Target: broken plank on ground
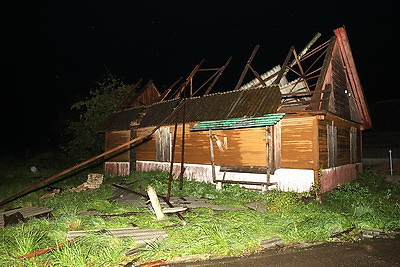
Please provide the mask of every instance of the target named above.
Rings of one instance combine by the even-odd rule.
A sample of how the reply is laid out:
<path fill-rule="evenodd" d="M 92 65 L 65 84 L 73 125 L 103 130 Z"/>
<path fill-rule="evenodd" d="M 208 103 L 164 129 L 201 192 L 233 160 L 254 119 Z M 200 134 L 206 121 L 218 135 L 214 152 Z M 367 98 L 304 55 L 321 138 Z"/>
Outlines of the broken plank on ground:
<path fill-rule="evenodd" d="M 174 206 L 190 208 L 209 208 L 215 210 L 242 210 L 242 208 L 231 207 L 220 205 L 213 204 L 206 202 L 210 199 L 204 198 L 188 197 L 184 196 L 186 197 L 172 197 L 171 196 L 170 201 Z M 161 205 L 163 206 L 163 204 L 161 201 Z"/>
<path fill-rule="evenodd" d="M 110 234 L 116 237 L 129 237 L 133 238 L 138 245 L 143 244 L 152 243 L 150 242 L 160 241 L 169 235 L 165 231 L 161 230 L 147 229 L 142 229 L 135 227 L 132 228 L 107 229 L 102 231 Z M 67 241 L 87 234 L 99 232 L 99 230 L 84 230 L 80 231 L 69 231 L 67 234 Z"/>
<path fill-rule="evenodd" d="M 40 207 L 21 207 L 19 208 L 18 208 L 6 211 L 1 211 L 0 214 L 0 227 L 4 227 L 4 226 L 8 225 L 6 221 L 9 217 L 11 221 L 14 216 L 17 224 L 18 221 L 23 221 L 28 218 L 33 217 L 43 217 L 50 216 L 51 211 L 53 210 L 52 208 Z"/>

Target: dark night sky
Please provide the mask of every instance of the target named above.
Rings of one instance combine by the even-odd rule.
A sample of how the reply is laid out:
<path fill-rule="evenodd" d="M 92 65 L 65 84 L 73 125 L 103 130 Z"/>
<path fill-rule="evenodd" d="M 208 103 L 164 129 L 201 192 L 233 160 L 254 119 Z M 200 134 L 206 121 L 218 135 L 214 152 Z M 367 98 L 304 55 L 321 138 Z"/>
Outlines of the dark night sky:
<path fill-rule="evenodd" d="M 262 45 L 254 62 L 255 69 L 261 73 L 278 64 L 282 63 L 290 46 L 294 44 L 298 51 L 318 32 L 323 33 L 320 42 L 329 39 L 333 34 L 332 29 L 345 25 L 358 70 L 371 111 L 376 130 L 392 130 L 381 123 L 384 115 L 374 112 L 378 103 L 399 102 L 396 66 L 399 62 L 398 44 L 400 13 L 398 1 L 289 1 L 144 1 L 135 1 L 12 1 L 2 6 L 1 19 L 2 109 L 3 118 L 2 123 L 3 134 L 2 151 L 18 148 L 23 150 L 29 147 L 41 146 L 54 139 L 54 125 L 60 113 L 68 112 L 71 104 L 87 95 L 94 82 L 108 70 L 128 83 L 134 83 L 142 76 L 144 80 L 153 79 L 161 91 L 181 76 L 186 76 L 201 59 L 205 58 L 204 67 L 221 67 L 230 55 L 234 59 L 216 86 L 216 90 L 232 90 L 255 44 Z"/>

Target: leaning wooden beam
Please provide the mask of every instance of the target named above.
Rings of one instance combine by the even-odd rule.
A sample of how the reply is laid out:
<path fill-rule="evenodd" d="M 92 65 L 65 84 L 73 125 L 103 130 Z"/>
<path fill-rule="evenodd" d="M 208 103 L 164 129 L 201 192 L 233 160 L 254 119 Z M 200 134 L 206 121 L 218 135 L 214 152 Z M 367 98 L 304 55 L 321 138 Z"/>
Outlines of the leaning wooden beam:
<path fill-rule="evenodd" d="M 148 186 L 147 189 L 147 193 L 151 202 L 151 204 L 158 220 L 163 220 L 165 219 L 165 215 L 162 210 L 156 191 L 150 186 Z"/>
<path fill-rule="evenodd" d="M 145 141 L 149 138 L 174 114 L 182 107 L 182 105 L 187 100 L 181 100 L 169 115 L 165 117 L 163 121 L 158 125 L 153 128 L 148 134 L 131 140 L 130 141 L 102 153 L 85 161 L 65 170 L 50 177 L 22 191 L 10 197 L 5 199 L 0 202 L 0 206 L 10 202 L 20 197 L 25 195 L 55 179 L 60 177 L 70 172 L 97 160 L 105 156 L 118 151 L 122 151 L 128 149 L 131 145 L 134 146 L 139 144 Z"/>
<path fill-rule="evenodd" d="M 213 75 L 202 84 L 192 95 L 192 97 L 194 96 L 204 87 L 214 78 L 217 76 L 218 72 L 217 70 Z"/>
<path fill-rule="evenodd" d="M 180 96 L 182 92 L 186 89 L 187 85 L 190 83 L 194 76 L 197 72 L 201 66 L 204 61 L 204 60 L 205 59 L 201 60 L 199 64 L 197 64 L 189 75 L 186 79 L 184 83 L 178 88 L 176 92 L 175 91 L 172 98 L 176 98 Z"/>
<path fill-rule="evenodd" d="M 183 188 L 183 183 L 184 165 L 184 161 L 185 143 L 185 113 L 186 105 L 184 102 L 182 112 L 183 113 L 182 118 L 182 139 L 181 156 L 181 169 L 179 177 L 180 181 L 180 190 L 184 189 Z"/>
<path fill-rule="evenodd" d="M 234 90 L 237 90 L 241 86 L 247 72 L 260 46 L 260 45 L 257 44 L 253 50 L 253 51 L 250 57 L 247 62 L 245 67 L 236 85 Z"/>
<path fill-rule="evenodd" d="M 277 77 L 272 84 L 279 84 L 280 82 L 280 81 L 286 72 L 286 70 L 288 66 L 289 61 L 293 50 L 294 50 L 294 46 L 292 46 L 289 50 L 288 54 L 287 55 L 280 71 Z"/>
<path fill-rule="evenodd" d="M 177 130 L 177 123 L 176 121 L 174 128 L 174 132 L 172 148 L 171 160 L 170 167 L 168 183 L 167 200 L 169 201 L 171 195 L 171 191 L 173 176 L 173 167 L 175 155 L 176 140 Z"/>
<path fill-rule="evenodd" d="M 224 71 L 229 64 L 232 58 L 233 57 L 229 57 L 229 58 L 225 64 L 225 65 L 220 68 L 218 72 L 218 74 L 210 85 L 209 87 L 204 94 L 204 95 L 208 95 L 209 93 L 212 89 L 218 80 L 221 76 Z"/>
<path fill-rule="evenodd" d="M 115 112 L 119 111 L 123 105 L 132 95 L 136 89 L 140 84 L 142 82 L 142 78 L 140 78 L 140 80 L 132 87 L 128 93 L 118 104 L 115 110 Z"/>
<path fill-rule="evenodd" d="M 159 102 L 165 100 L 165 99 L 171 91 L 176 85 L 177 84 L 183 79 L 183 77 L 179 77 L 181 78 L 177 78 L 179 79 L 177 80 L 162 94 L 157 102 Z"/>
<path fill-rule="evenodd" d="M 304 56 L 314 43 L 320 38 L 321 34 L 318 32 L 310 41 L 303 49 L 299 54 L 298 57 L 300 59 Z M 291 62 L 290 66 L 293 67 L 296 63 L 296 59 L 295 59 Z"/>
<path fill-rule="evenodd" d="M 142 194 L 124 186 L 119 185 L 115 184 L 111 184 L 114 186 L 125 190 L 142 196 L 146 198 L 148 197 L 144 194 Z M 158 195 L 159 198 L 163 199 L 163 201 L 165 201 L 170 208 L 174 208 L 174 207 L 171 202 L 167 199 L 167 197 L 162 196 Z M 177 215 L 181 220 L 185 220 L 184 219 L 183 215 L 178 212 L 177 211 Z"/>
<path fill-rule="evenodd" d="M 296 50 L 294 48 L 293 53 L 293 54 L 295 58 L 295 60 L 297 64 L 301 75 L 300 75 L 304 80 L 304 84 L 305 82 L 308 91 L 310 91 L 309 85 L 308 84 L 305 78 L 306 75 L 305 74 L 302 66 L 300 62 L 299 57 L 297 54 Z"/>

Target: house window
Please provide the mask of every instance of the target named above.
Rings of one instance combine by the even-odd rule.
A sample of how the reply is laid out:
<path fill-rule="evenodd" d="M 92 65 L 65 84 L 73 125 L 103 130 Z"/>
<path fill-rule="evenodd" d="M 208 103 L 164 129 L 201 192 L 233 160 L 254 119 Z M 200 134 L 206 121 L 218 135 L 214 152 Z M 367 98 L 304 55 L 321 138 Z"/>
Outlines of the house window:
<path fill-rule="evenodd" d="M 170 162 L 171 154 L 171 137 L 170 128 L 167 126 L 163 126 L 165 127 L 161 127 L 156 131 L 155 135 L 156 139 L 156 161 L 163 162 Z"/>
<path fill-rule="evenodd" d="M 351 127 L 350 130 L 350 163 L 354 163 L 357 162 L 357 128 L 353 127 Z"/>
<path fill-rule="evenodd" d="M 327 127 L 327 135 L 328 155 L 328 167 L 332 167 L 337 166 L 337 127 L 335 126 L 333 121 L 332 120 L 332 124 L 328 124 Z"/>

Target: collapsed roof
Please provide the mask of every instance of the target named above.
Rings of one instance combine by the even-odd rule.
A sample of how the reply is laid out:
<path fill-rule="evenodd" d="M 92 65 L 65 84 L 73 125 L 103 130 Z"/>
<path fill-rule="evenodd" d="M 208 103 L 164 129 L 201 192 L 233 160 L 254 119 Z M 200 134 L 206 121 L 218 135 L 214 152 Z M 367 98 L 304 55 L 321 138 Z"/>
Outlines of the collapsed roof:
<path fill-rule="evenodd" d="M 311 42 L 297 55 L 295 48 L 291 48 L 282 66 L 276 66 L 270 70 L 260 75 L 251 67 L 249 61 L 246 66 L 252 70 L 256 78 L 243 85 L 238 84 L 236 90 L 197 97 L 189 96 L 185 105 L 185 122 L 215 121 L 236 118 L 263 116 L 267 114 L 282 112 L 288 113 L 303 111 L 329 111 L 341 117 L 361 124 L 363 130 L 371 127 L 371 122 L 363 91 L 355 66 L 345 28 L 334 29 L 334 36 L 329 40 L 310 50 Z M 150 105 L 131 108 L 113 113 L 108 122 L 103 125 L 100 131 L 124 130 L 136 125 L 140 127 L 155 126 L 162 122 L 180 102 L 179 97 L 169 100 L 157 102 Z M 165 124 L 171 124 L 177 122 L 183 122 L 183 110 L 166 119 Z M 175 97 L 179 95 L 190 82 L 189 78 L 193 78 L 195 71 L 193 71 Z"/>

